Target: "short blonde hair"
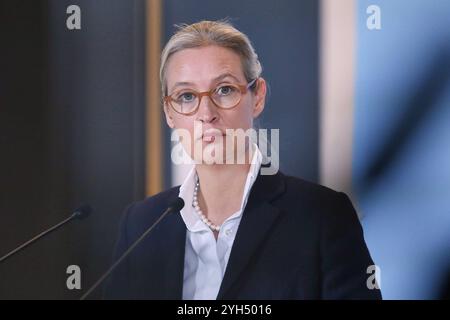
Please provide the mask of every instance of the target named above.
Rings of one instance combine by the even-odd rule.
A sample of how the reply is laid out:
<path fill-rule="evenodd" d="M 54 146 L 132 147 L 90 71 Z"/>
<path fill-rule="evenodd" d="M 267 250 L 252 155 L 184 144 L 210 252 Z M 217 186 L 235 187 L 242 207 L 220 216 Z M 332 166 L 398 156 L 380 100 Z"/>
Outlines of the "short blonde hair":
<path fill-rule="evenodd" d="M 170 39 L 162 52 L 161 58 L 160 77 L 162 92 L 163 96 L 167 95 L 166 70 L 168 61 L 171 55 L 184 49 L 193 48 L 211 45 L 215 45 L 231 49 L 240 56 L 243 70 L 247 83 L 259 77 L 262 72 L 262 67 L 252 44 L 246 35 L 234 27 L 227 21 L 221 20 L 219 21 L 201 21 L 190 25 L 184 24 L 177 26 L 178 30 Z"/>

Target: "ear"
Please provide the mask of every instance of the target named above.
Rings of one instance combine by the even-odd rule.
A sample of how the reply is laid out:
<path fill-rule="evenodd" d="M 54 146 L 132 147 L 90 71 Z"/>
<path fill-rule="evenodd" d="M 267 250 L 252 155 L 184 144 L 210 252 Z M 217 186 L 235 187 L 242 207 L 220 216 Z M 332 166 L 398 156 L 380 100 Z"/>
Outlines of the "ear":
<path fill-rule="evenodd" d="M 175 127 L 172 115 L 172 111 L 166 102 L 165 101 L 163 102 L 165 117 L 168 125 L 172 130 Z"/>
<path fill-rule="evenodd" d="M 256 86 L 254 90 L 255 102 L 253 109 L 253 118 L 257 118 L 262 112 L 263 111 L 265 106 L 266 90 L 267 90 L 266 85 L 266 81 L 261 77 L 257 79 L 257 81 Z"/>

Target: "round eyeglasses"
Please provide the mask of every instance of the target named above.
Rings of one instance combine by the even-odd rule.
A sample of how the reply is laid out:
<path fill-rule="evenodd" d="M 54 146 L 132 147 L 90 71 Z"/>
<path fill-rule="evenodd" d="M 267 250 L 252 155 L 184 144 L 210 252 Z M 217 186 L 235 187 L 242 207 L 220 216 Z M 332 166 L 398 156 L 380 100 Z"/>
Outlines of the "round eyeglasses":
<path fill-rule="evenodd" d="M 257 78 L 245 85 L 240 85 L 236 84 L 224 83 L 209 91 L 199 92 L 189 89 L 183 89 L 175 92 L 170 95 L 164 97 L 164 102 L 171 106 L 175 112 L 185 115 L 189 115 L 193 114 L 197 111 L 204 96 L 208 96 L 216 107 L 223 109 L 231 109 L 237 106 L 241 100 L 243 95 L 247 93 L 248 89 L 254 85 L 257 79 Z"/>

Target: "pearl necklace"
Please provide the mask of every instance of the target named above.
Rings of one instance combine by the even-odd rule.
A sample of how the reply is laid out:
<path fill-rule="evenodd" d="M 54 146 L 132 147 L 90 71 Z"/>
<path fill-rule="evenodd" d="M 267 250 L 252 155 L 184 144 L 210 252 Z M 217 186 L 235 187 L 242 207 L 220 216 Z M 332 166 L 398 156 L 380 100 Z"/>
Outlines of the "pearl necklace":
<path fill-rule="evenodd" d="M 196 177 L 196 184 L 194 189 L 193 198 L 193 202 L 192 204 L 196 212 L 200 217 L 205 224 L 213 231 L 217 231 L 218 232 L 220 230 L 220 226 L 217 225 L 211 222 L 203 213 L 199 206 L 198 198 L 199 182 L 198 177 Z"/>

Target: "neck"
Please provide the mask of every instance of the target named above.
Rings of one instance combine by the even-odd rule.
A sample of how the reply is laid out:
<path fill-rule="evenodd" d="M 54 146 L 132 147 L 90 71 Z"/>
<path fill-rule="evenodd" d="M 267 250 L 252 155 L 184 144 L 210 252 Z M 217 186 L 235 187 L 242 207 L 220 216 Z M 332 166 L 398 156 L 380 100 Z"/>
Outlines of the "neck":
<path fill-rule="evenodd" d="M 243 194 L 246 180 L 250 167 L 249 163 L 243 164 L 197 165 L 196 168 L 200 183 L 200 189 L 198 194 L 200 206 L 204 214 L 215 224 L 220 225 L 231 215 L 240 209 Z"/>

